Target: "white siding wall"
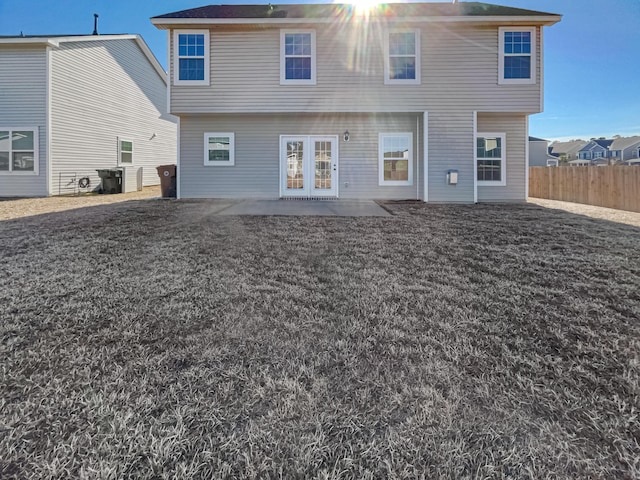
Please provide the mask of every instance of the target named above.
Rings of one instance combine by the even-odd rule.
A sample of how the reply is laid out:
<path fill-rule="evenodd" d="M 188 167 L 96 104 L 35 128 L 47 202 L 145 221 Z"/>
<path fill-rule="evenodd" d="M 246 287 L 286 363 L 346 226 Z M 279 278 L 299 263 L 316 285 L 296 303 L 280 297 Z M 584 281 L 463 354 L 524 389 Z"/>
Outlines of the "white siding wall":
<path fill-rule="evenodd" d="M 210 86 L 172 86 L 172 113 L 277 112 L 291 111 L 314 112 L 381 112 L 450 110 L 539 112 L 541 92 L 540 77 L 540 28 L 537 36 L 537 82 L 533 85 L 498 85 L 498 27 L 428 25 L 421 28 L 422 59 L 421 64 L 422 85 L 383 85 L 383 34 L 380 27 L 371 27 L 367 33 L 359 28 L 337 24 L 317 26 L 317 86 L 283 86 L 279 84 L 279 28 L 262 30 L 239 27 L 227 28 L 221 27 L 211 31 Z"/>
<path fill-rule="evenodd" d="M 33 47 L 10 47 L 0 47 L 0 127 L 37 127 L 39 131 L 39 175 L 29 174 L 0 174 L 0 196 L 46 196 L 46 190 L 46 87 L 46 50 L 45 46 Z"/>
<path fill-rule="evenodd" d="M 529 166 L 547 166 L 548 148 L 547 150 L 548 143 L 546 142 L 532 141 L 534 142 L 528 142 L 529 152 Z"/>
<path fill-rule="evenodd" d="M 495 187 L 483 186 L 478 187 L 478 201 L 525 201 L 526 165 L 526 151 L 528 144 L 528 139 L 526 129 L 526 116 L 521 114 L 511 114 L 478 113 L 478 132 L 506 133 L 506 151 L 507 155 L 506 164 L 506 186 Z"/>
<path fill-rule="evenodd" d="M 176 121 L 166 114 L 166 85 L 133 40 L 113 40 L 63 43 L 53 51 L 52 86 L 52 141 L 53 185 L 52 194 L 65 193 L 72 174 L 89 175 L 94 187 L 100 183 L 95 169 L 118 167 L 118 136 L 134 142 L 134 166 L 143 168 L 143 182 L 145 186 L 159 184 L 156 165 L 176 163 Z"/>
<path fill-rule="evenodd" d="M 279 194 L 279 135 L 330 135 L 339 137 L 339 197 L 344 198 L 384 198 L 411 199 L 417 196 L 416 143 L 423 138 L 417 135 L 416 114 L 338 114 L 241 115 L 235 114 L 199 116 L 182 116 L 181 121 L 181 167 L 179 179 L 182 198 L 223 198 L 227 197 L 264 198 L 277 198 Z M 414 142 L 414 186 L 378 186 L 378 135 L 382 132 L 413 132 Z M 204 132 L 233 132 L 235 136 L 235 167 L 204 167 Z M 341 137 L 346 129 L 350 132 L 350 141 L 345 143 Z"/>

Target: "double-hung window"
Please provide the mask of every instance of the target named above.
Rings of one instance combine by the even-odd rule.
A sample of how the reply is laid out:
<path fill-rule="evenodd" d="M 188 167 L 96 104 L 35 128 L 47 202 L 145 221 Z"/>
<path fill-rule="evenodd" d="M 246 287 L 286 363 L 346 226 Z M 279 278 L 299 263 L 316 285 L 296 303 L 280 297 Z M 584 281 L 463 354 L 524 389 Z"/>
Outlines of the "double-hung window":
<path fill-rule="evenodd" d="M 204 166 L 233 166 L 235 163 L 235 158 L 234 133 L 204 133 Z"/>
<path fill-rule="evenodd" d="M 379 133 L 379 185 L 383 186 L 402 185 L 413 185 L 413 142 L 412 133 L 408 132 L 404 133 Z"/>
<path fill-rule="evenodd" d="M 37 128 L 29 129 L 24 128 L 16 129 L 4 128 L 0 127 L 0 174 L 38 174 L 38 132 Z"/>
<path fill-rule="evenodd" d="M 536 31 L 535 27 L 501 27 L 499 30 L 499 84 L 532 84 L 536 83 L 535 60 L 536 62 Z"/>
<path fill-rule="evenodd" d="M 392 30 L 388 31 L 385 37 L 385 75 L 384 84 L 420 84 L 420 31 L 417 29 L 403 29 L 401 30 Z"/>
<path fill-rule="evenodd" d="M 503 133 L 478 133 L 477 138 L 476 152 L 477 180 L 477 185 L 498 186 L 502 186 L 506 185 L 506 174 L 505 170 L 506 158 L 505 140 L 507 136 Z"/>
<path fill-rule="evenodd" d="M 209 85 L 209 30 L 182 30 L 174 32 L 174 84 L 179 85 Z"/>
<path fill-rule="evenodd" d="M 120 165 L 124 166 L 128 166 L 133 165 L 133 142 L 130 140 L 119 138 L 118 141 L 118 161 Z"/>
<path fill-rule="evenodd" d="M 315 30 L 280 30 L 280 84 L 285 85 L 289 84 L 296 85 L 316 85 L 316 41 Z"/>

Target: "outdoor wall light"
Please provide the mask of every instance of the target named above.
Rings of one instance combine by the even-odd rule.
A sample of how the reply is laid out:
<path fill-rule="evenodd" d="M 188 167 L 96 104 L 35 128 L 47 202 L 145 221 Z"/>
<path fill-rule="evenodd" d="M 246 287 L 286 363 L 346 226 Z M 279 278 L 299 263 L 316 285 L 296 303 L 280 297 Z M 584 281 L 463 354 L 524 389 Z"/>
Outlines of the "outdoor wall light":
<path fill-rule="evenodd" d="M 349 131 L 347 130 L 346 130 L 343 135 L 343 138 L 345 142 L 348 142 L 350 137 Z"/>

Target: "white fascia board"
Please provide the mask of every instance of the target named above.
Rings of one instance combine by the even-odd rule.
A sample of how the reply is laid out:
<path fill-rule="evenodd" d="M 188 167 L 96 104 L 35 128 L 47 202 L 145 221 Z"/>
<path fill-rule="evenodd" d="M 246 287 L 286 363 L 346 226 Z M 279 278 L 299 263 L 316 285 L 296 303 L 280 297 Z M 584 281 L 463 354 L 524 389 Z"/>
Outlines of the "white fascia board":
<path fill-rule="evenodd" d="M 402 17 L 391 19 L 368 19 L 366 23 L 380 23 L 389 24 L 400 23 L 404 24 L 409 23 L 481 23 L 512 25 L 520 24 L 527 25 L 544 25 L 549 26 L 559 22 L 562 18 L 561 14 L 552 16 L 499 16 L 465 17 L 440 17 L 436 16 L 426 17 Z M 329 24 L 343 21 L 335 18 L 217 18 L 160 18 L 150 20 L 159 29 L 167 28 L 171 25 L 226 25 L 249 24 Z"/>
<path fill-rule="evenodd" d="M 52 47 L 57 46 L 51 39 L 44 37 L 39 37 L 37 38 L 12 38 L 0 39 L 0 45 L 8 44 L 11 45 L 40 45 Z"/>

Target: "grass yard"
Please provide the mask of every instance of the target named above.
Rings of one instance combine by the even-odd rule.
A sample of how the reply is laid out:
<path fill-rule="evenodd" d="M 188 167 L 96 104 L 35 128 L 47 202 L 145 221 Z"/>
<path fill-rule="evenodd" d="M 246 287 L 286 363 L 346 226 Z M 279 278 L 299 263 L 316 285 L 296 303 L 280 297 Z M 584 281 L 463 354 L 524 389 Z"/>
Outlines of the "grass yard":
<path fill-rule="evenodd" d="M 0 478 L 150 478 L 487 479 L 640 478 L 640 228 L 527 205 L 437 206 L 412 203 L 388 203 L 393 218 L 303 217 L 228 217 L 211 215 L 207 202 L 134 201 L 0 222 Z"/>

